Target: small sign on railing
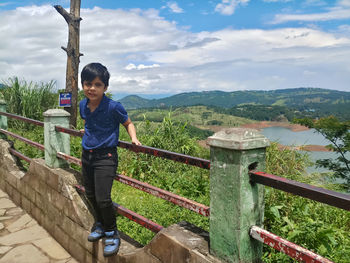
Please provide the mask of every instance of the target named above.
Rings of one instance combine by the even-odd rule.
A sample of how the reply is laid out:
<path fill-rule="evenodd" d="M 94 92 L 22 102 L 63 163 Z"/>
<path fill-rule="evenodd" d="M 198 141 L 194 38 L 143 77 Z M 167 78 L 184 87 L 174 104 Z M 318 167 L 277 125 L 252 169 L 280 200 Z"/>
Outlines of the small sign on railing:
<path fill-rule="evenodd" d="M 72 95 L 72 93 L 70 92 L 60 92 L 59 95 L 59 106 L 62 107 L 71 107 Z"/>

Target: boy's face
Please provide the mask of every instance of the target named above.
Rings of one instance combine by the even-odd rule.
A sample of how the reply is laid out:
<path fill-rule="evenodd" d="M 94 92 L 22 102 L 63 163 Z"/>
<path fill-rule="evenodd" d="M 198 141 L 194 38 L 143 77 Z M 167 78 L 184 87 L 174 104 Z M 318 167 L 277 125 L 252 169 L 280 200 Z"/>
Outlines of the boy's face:
<path fill-rule="evenodd" d="M 105 91 L 108 89 L 100 79 L 101 78 L 97 77 L 94 80 L 90 81 L 84 81 L 83 84 L 83 88 L 85 96 L 92 102 L 94 102 L 99 103 L 101 100 Z"/>

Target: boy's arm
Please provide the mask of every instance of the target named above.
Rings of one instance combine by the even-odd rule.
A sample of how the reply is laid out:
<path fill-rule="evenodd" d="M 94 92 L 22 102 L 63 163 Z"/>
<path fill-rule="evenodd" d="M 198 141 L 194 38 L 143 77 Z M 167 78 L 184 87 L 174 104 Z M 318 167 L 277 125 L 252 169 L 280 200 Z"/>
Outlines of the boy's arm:
<path fill-rule="evenodd" d="M 141 145 L 141 144 L 137 138 L 136 134 L 136 130 L 134 125 L 131 121 L 129 117 L 125 123 L 123 123 L 123 125 L 127 131 L 130 137 L 133 144 L 137 145 Z"/>

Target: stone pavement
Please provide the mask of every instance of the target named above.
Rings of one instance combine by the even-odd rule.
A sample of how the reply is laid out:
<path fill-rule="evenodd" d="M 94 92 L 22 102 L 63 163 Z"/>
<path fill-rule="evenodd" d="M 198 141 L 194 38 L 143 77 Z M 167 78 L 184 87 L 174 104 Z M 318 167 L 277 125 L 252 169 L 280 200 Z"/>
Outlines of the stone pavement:
<path fill-rule="evenodd" d="M 6 193 L 0 190 L 0 263 L 78 263 L 75 259 L 70 256 L 64 248 L 49 235 L 47 231 L 43 228 L 29 215 L 21 208 L 17 206 L 11 201 Z"/>

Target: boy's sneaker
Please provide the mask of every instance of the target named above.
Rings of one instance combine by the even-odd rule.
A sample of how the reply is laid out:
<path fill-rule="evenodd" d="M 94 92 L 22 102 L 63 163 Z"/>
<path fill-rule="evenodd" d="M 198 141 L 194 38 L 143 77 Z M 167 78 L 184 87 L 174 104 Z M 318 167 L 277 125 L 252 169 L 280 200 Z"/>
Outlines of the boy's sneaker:
<path fill-rule="evenodd" d="M 120 239 L 118 231 L 111 231 L 109 232 L 105 232 L 105 237 L 106 237 L 105 241 L 104 254 L 105 257 L 111 256 L 117 253 L 119 249 L 120 245 Z"/>
<path fill-rule="evenodd" d="M 101 223 L 97 222 L 98 223 L 95 223 L 91 230 L 91 232 L 88 237 L 88 241 L 93 242 L 97 241 L 98 240 L 104 236 L 105 234 L 103 227 Z"/>

